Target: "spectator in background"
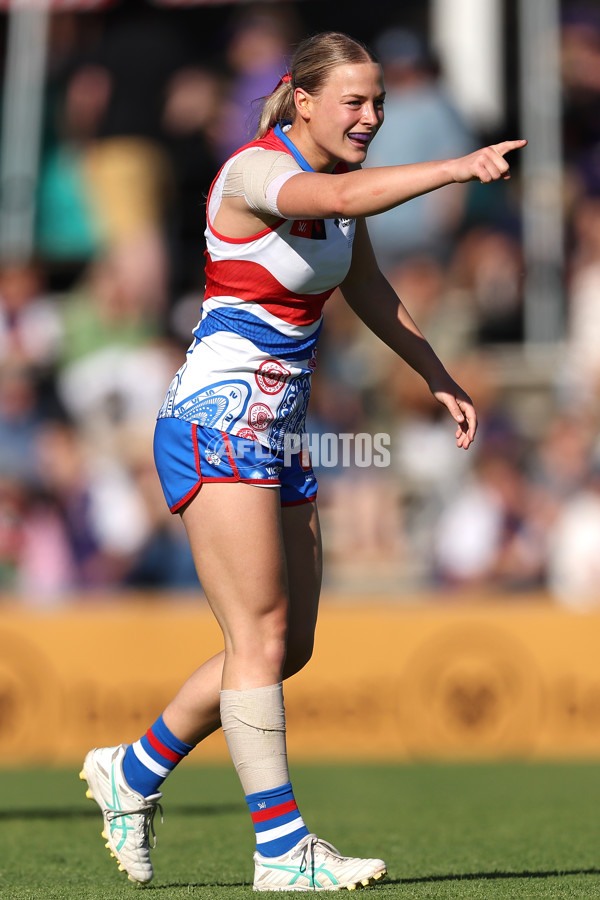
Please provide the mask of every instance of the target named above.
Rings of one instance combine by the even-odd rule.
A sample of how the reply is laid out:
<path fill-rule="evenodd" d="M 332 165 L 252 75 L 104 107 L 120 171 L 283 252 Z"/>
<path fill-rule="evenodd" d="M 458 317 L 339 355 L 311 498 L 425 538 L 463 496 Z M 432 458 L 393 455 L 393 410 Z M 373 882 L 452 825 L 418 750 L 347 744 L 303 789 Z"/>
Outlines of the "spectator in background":
<path fill-rule="evenodd" d="M 7 361 L 0 368 L 0 589 L 20 592 L 27 601 L 34 603 L 46 602 L 73 585 L 73 568 L 68 538 L 53 494 L 43 489 L 37 451 L 46 424 L 35 376 L 30 368 Z"/>
<path fill-rule="evenodd" d="M 529 476 L 532 483 L 542 490 L 557 508 L 581 490 L 587 481 L 597 426 L 588 416 L 576 411 L 555 413 L 547 424 L 530 453 Z"/>
<path fill-rule="evenodd" d="M 137 428 L 146 433 L 151 426 L 157 401 L 169 380 L 169 346 L 161 340 L 158 319 L 144 295 L 132 291 L 130 283 L 122 267 L 122 255 L 98 259 L 85 274 L 85 278 L 66 295 L 62 302 L 65 342 L 57 378 L 58 394 L 67 413 L 86 435 L 93 436 L 98 448 L 118 455 L 120 451 L 119 436 Z"/>
<path fill-rule="evenodd" d="M 523 283 L 524 263 L 519 238 L 507 228 L 489 224 L 481 224 L 469 228 L 456 242 L 454 252 L 449 267 L 449 289 L 455 298 L 459 296 L 464 315 L 468 310 L 473 322 L 473 345 L 479 345 L 521 342 L 523 335 Z"/>
<path fill-rule="evenodd" d="M 171 275 L 171 291 L 175 299 L 203 286 L 204 260 L 203 254 L 206 200 L 214 172 L 219 168 L 217 158 L 218 126 L 225 94 L 225 79 L 218 70 L 197 64 L 185 66 L 177 70 L 167 83 L 161 122 L 166 147 L 172 164 L 174 193 L 167 220 Z M 200 298 L 196 298 L 195 322 L 199 318 Z M 186 330 L 186 340 L 191 328 Z"/>
<path fill-rule="evenodd" d="M 241 146 L 250 141 L 255 133 L 258 119 L 259 101 L 271 93 L 283 73 L 282 61 L 290 56 L 291 46 L 299 36 L 300 25 L 291 4 L 281 5 L 254 3 L 234 14 L 231 21 L 231 30 L 225 51 L 226 60 L 231 73 L 231 77 L 227 100 L 222 112 L 217 143 L 220 164 Z"/>
<path fill-rule="evenodd" d="M 307 430 L 315 444 L 312 462 L 320 484 L 320 515 L 323 529 L 327 537 L 324 550 L 328 563 L 337 566 L 336 571 L 344 583 L 358 588 L 362 573 L 373 585 L 376 574 L 373 570 L 374 561 L 382 568 L 388 561 L 396 570 L 402 562 L 398 487 L 388 466 L 357 466 L 354 444 L 348 444 L 345 452 L 343 440 L 355 440 L 354 436 L 364 431 L 369 435 L 388 428 L 387 382 L 395 368 L 397 357 L 360 323 L 339 292 L 334 292 L 329 301 L 319 345 L 319 364 L 307 420 Z M 351 462 L 342 465 L 344 452 Z"/>
<path fill-rule="evenodd" d="M 577 491 L 561 505 L 549 534 L 548 559 L 548 586 L 556 601 L 565 608 L 583 611 L 599 606 L 598 586 L 600 582 L 600 464 L 596 457 L 591 463 L 585 481 Z"/>
<path fill-rule="evenodd" d="M 56 497 L 38 489 L 22 491 L 22 505 L 19 513 L 20 525 L 14 585 L 27 605 L 49 607 L 60 603 L 80 584 L 68 532 Z"/>
<path fill-rule="evenodd" d="M 464 156 L 474 148 L 476 140 L 442 88 L 434 61 L 418 33 L 399 28 L 392 28 L 382 32 L 375 42 L 375 51 L 383 67 L 387 92 L 385 109 L 386 125 L 370 150 L 366 166 L 374 167 Z M 369 229 L 380 265 L 387 271 L 409 254 L 427 252 L 443 258 L 451 251 L 453 237 L 462 221 L 468 189 L 466 185 L 451 185 L 442 192 L 435 192 L 416 198 L 385 213 L 369 219 Z"/>
<path fill-rule="evenodd" d="M 574 206 L 572 224 L 573 245 L 568 280 L 568 297 L 566 351 L 561 379 L 563 401 L 568 407 L 581 409 L 598 420 L 597 408 L 600 397 L 600 361 L 598 351 L 600 336 L 600 305 L 598 301 L 600 293 L 600 193 L 581 198 Z"/>
<path fill-rule="evenodd" d="M 9 364 L 28 367 L 41 379 L 50 374 L 61 352 L 63 335 L 60 316 L 55 300 L 46 293 L 43 268 L 35 262 L 8 262 L 0 267 L 0 359 L 3 366 Z"/>
<path fill-rule="evenodd" d="M 597 340 L 600 333 L 600 317 L 597 298 L 600 285 L 600 11 L 595 3 L 578 2 L 567 5 L 563 12 L 561 32 L 561 68 L 563 95 L 563 144 L 564 148 L 567 212 L 571 240 L 567 272 L 567 351 L 561 376 L 561 401 L 572 410 L 574 405 L 595 416 L 600 392 L 600 369 L 597 358 Z"/>
<path fill-rule="evenodd" d="M 60 361 L 63 366 L 110 346 L 136 347 L 145 345 L 159 334 L 160 322 L 148 306 L 144 295 L 131 292 L 121 265 L 122 259 L 120 255 L 108 255 L 96 258 L 72 288 L 61 297 L 60 306 L 64 336 L 64 343 Z"/>
<path fill-rule="evenodd" d="M 0 475 L 0 589 L 5 593 L 16 589 L 18 585 L 19 554 L 23 539 L 24 499 L 24 490 L 22 484 L 13 478 Z"/>
<path fill-rule="evenodd" d="M 431 530 L 438 517 L 450 486 L 463 482 L 468 464 L 462 455 L 454 453 L 448 448 L 447 433 L 443 419 L 439 414 L 439 405 L 424 395 L 417 380 L 406 367 L 397 366 L 387 387 L 389 393 L 395 404 L 390 428 L 391 436 L 392 472 L 396 480 L 399 497 L 397 520 L 402 526 L 401 542 L 403 546 L 404 582 L 415 587 L 427 585 L 432 578 L 429 571 L 431 564 Z"/>
<path fill-rule="evenodd" d="M 531 493 L 521 464 L 509 454 L 483 450 L 479 455 L 473 473 L 461 486 L 460 493 L 451 497 L 442 512 L 434 531 L 434 567 L 439 585 L 449 588 L 470 589 L 518 590 L 536 588 L 542 583 L 545 560 L 545 535 L 537 530 L 535 519 L 531 517 Z"/>
<path fill-rule="evenodd" d="M 62 520 L 73 568 L 71 587 L 76 588 L 113 588 L 122 584 L 137 553 L 148 538 L 149 524 L 145 507 L 128 467 L 114 457 L 99 452 L 94 442 L 85 440 L 77 429 L 67 422 L 49 422 L 39 435 L 36 446 L 40 486 L 47 495 L 54 498 Z"/>
<path fill-rule="evenodd" d="M 415 320 L 419 322 L 427 338 L 449 359 L 460 359 L 476 345 L 478 322 L 473 296 L 466 290 L 458 290 L 449 275 L 447 266 L 433 253 L 416 253 L 408 256 L 388 272 L 388 279 L 400 297 L 402 297 Z"/>
<path fill-rule="evenodd" d="M 0 475 L 0 590 L 3 596 L 13 593 L 25 603 L 36 606 L 54 604 L 59 596 L 70 589 L 75 582 L 70 548 L 61 517 L 53 497 L 40 493 L 39 487 L 35 488 L 13 477 L 9 478 Z"/>
<path fill-rule="evenodd" d="M 39 486 L 34 487 L 13 477 L 9 478 L 0 475 L 0 592 L 3 597 L 13 594 L 24 604 L 37 607 L 54 605 L 77 584 L 71 549 L 60 511 L 53 496 L 41 492 Z"/>
<path fill-rule="evenodd" d="M 50 135 L 43 150 L 38 181 L 36 234 L 37 246 L 47 265 L 70 279 L 100 250 L 101 229 L 87 184 L 84 168 L 88 145 L 97 135 L 100 119 L 108 100 L 110 85 L 105 70 L 98 66 L 88 65 L 69 76 L 60 97 L 56 99 L 52 110 L 53 120 Z"/>
<path fill-rule="evenodd" d="M 191 551 L 185 530 L 179 518 L 172 516 L 165 504 L 153 457 L 151 443 L 139 439 L 128 441 L 126 458 L 137 492 L 143 503 L 148 526 L 145 538 L 138 546 L 123 580 L 125 587 L 147 590 L 199 590 L 199 584 Z"/>
<path fill-rule="evenodd" d="M 471 520 L 460 525 L 455 534 L 452 530 L 471 502 L 478 505 L 481 495 L 477 464 L 480 455 L 511 458 L 524 456 L 525 446 L 512 417 L 506 409 L 500 383 L 485 356 L 474 351 L 456 357 L 453 364 L 462 380 L 474 384 L 473 397 L 479 411 L 478 441 L 474 448 L 475 457 L 468 460 L 463 456 L 449 452 L 444 425 L 439 413 L 439 406 L 425 397 L 409 371 L 398 369 L 390 387 L 396 404 L 392 446 L 395 471 L 401 492 L 409 583 L 418 588 L 430 586 L 440 578 L 442 584 L 459 583 L 465 576 L 465 587 L 470 583 L 465 574 L 451 576 L 437 561 L 440 521 L 449 522 L 448 527 L 444 526 L 444 546 L 447 542 L 461 544 L 463 528 L 465 532 L 465 543 L 457 552 L 456 568 L 461 566 L 459 559 L 469 558 L 474 549 L 468 547 L 472 528 L 475 540 L 484 542 L 486 535 Z M 478 584 L 486 584 L 488 577 L 496 577 L 492 569 L 480 572 Z M 455 503 L 461 510 L 460 514 L 455 508 Z"/>
<path fill-rule="evenodd" d="M 563 139 L 565 158 L 571 176 L 575 176 L 578 191 L 585 192 L 591 190 L 597 192 L 600 188 L 600 161 L 598 157 L 598 146 L 600 142 L 600 11 L 596 3 L 577 2 L 564 5 L 561 30 L 561 70 L 563 94 Z"/>
<path fill-rule="evenodd" d="M 36 442 L 44 421 L 36 381 L 30 368 L 8 363 L 0 368 L 0 477 L 11 479 L 32 487 L 38 481 L 38 473 L 35 451 Z"/>
<path fill-rule="evenodd" d="M 101 96 L 103 103 L 97 109 L 97 132 L 86 148 L 83 169 L 93 214 L 98 224 L 102 249 L 120 257 L 123 274 L 127 279 L 128 291 L 144 295 L 155 311 L 163 311 L 167 300 L 168 260 L 164 235 L 164 223 L 172 189 L 172 166 L 164 145 L 161 124 L 165 88 L 174 72 L 187 63 L 190 53 L 186 37 L 174 24 L 167 11 L 154 8 L 137 0 L 129 0 L 113 16 L 99 45 L 78 68 L 72 77 L 96 84 L 96 97 Z"/>
<path fill-rule="evenodd" d="M 47 491 L 57 497 L 63 513 L 76 566 L 76 583 L 83 586 L 108 587 L 126 583 L 129 571 L 150 539 L 153 525 L 137 478 L 132 469 L 132 452 L 140 443 L 151 454 L 154 416 L 172 374 L 171 345 L 162 338 L 157 316 L 142 294 L 134 292 L 122 271 L 120 254 L 99 259 L 89 267 L 84 279 L 62 298 L 65 344 L 57 375 L 57 393 L 72 424 L 48 428 L 40 447 L 39 467 Z"/>

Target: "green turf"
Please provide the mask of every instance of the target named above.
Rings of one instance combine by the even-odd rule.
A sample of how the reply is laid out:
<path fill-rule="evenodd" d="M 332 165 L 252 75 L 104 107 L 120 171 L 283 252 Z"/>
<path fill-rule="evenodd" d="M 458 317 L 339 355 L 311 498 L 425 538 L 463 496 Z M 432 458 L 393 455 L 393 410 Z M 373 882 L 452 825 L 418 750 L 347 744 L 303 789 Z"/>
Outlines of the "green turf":
<path fill-rule="evenodd" d="M 389 880 L 362 893 L 385 898 L 501 898 L 597 898 L 600 894 L 600 764 L 503 764 L 467 765 L 329 766 L 295 767 L 291 775 L 306 823 L 345 853 L 381 856 L 389 862 Z M 154 855 L 156 878 L 144 889 L 130 884 L 103 847 L 100 816 L 95 805 L 84 797 L 85 786 L 74 771 L 0 771 L 0 897 L 10 900 L 75 900 L 132 898 L 141 889 L 156 900 L 177 900 L 192 897 L 225 900 L 251 896 L 253 842 L 250 825 L 237 781 L 230 767 L 204 769 L 187 766 L 174 772 L 165 791 L 165 824 L 156 823 L 160 843 Z"/>

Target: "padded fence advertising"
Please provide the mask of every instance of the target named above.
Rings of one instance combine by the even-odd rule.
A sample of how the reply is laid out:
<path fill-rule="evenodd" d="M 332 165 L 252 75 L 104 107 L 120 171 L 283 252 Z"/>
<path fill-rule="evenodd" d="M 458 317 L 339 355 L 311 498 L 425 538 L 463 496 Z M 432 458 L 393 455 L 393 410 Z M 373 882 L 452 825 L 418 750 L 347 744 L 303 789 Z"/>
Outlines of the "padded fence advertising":
<path fill-rule="evenodd" d="M 293 760 L 361 759 L 380 760 L 599 757 L 600 749 L 600 613 L 572 614 L 536 602 L 446 607 L 439 604 L 402 607 L 354 598 L 348 605 L 324 602 L 318 629 L 315 654 L 308 667 L 285 684 L 289 751 Z M 35 613 L 5 605 L 0 623 L 0 764 L 78 763 L 90 747 L 134 741 L 156 718 L 185 677 L 207 657 L 220 651 L 221 636 L 208 608 L 185 602 L 130 602 L 93 603 L 49 613 Z M 197 763 L 228 759 L 223 736 L 217 732 L 190 755 Z"/>

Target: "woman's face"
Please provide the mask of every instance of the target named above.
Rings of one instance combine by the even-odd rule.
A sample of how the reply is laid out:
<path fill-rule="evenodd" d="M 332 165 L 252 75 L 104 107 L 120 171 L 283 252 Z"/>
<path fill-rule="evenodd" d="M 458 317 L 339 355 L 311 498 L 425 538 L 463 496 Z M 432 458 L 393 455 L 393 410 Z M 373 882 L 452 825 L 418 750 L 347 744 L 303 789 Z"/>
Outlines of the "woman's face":
<path fill-rule="evenodd" d="M 303 94 L 302 90 L 297 92 L 298 112 L 307 125 L 317 165 L 309 159 L 314 168 L 321 171 L 331 170 L 338 161 L 342 160 L 350 164 L 361 164 L 366 157 L 369 145 L 383 122 L 384 116 L 383 106 L 385 94 L 381 69 L 375 62 L 339 65 L 331 73 L 321 92 L 317 95 Z"/>

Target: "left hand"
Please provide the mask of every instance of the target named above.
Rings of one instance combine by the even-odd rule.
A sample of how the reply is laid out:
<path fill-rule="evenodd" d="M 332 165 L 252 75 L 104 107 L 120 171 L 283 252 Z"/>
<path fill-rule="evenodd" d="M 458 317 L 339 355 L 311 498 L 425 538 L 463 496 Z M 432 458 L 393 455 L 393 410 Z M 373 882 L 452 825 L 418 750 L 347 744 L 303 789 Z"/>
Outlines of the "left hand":
<path fill-rule="evenodd" d="M 436 400 L 446 407 L 457 424 L 456 435 L 457 446 L 464 449 L 468 449 L 475 437 L 477 426 L 477 416 L 471 399 L 446 372 L 444 377 L 429 385 L 431 391 Z"/>

